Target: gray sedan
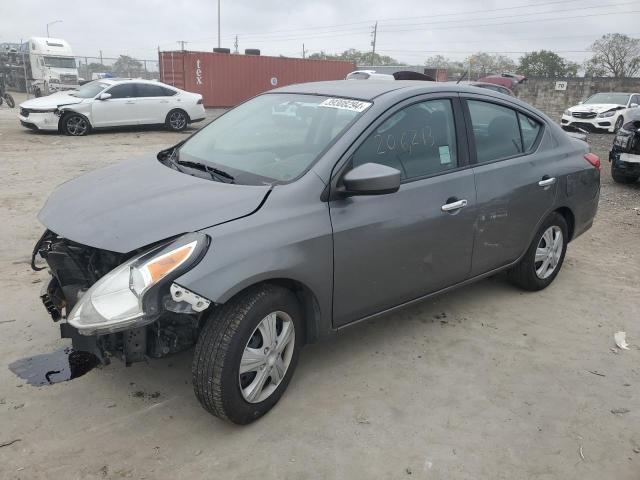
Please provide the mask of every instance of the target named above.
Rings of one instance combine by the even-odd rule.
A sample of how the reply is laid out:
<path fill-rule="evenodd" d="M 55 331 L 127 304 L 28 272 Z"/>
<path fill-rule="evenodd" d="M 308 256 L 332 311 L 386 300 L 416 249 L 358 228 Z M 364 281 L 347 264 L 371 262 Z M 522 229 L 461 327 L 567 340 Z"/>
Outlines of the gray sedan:
<path fill-rule="evenodd" d="M 32 267 L 50 269 L 51 279 L 41 296 L 46 308 L 76 349 L 94 353 L 104 364 L 116 355 L 128 363 L 195 347 L 192 373 L 196 397 L 208 412 L 235 423 L 246 424 L 266 413 L 281 397 L 293 375 L 302 345 L 328 337 L 344 328 L 505 270 L 515 284 L 529 291 L 546 288 L 560 272 L 568 243 L 591 227 L 598 206 L 600 162 L 583 141 L 571 138 L 545 115 L 519 100 L 484 89 L 458 85 L 406 81 L 386 82 L 337 81 L 295 85 L 273 90 L 239 105 L 173 148 L 83 175 L 58 187 L 38 216 L 47 229 L 34 249 Z"/>

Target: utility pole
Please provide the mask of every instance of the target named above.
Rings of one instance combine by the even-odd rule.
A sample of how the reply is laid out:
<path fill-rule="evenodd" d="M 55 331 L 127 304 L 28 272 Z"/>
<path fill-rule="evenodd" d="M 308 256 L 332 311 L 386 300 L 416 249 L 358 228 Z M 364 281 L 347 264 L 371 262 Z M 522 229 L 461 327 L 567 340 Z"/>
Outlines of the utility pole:
<path fill-rule="evenodd" d="M 55 20 L 57 21 L 53 21 L 46 24 L 46 28 L 47 38 L 49 38 L 49 26 L 58 23 L 62 23 L 62 20 Z"/>
<path fill-rule="evenodd" d="M 238 37 L 236 34 L 234 44 L 234 53 L 236 54 L 240 53 L 238 51 Z"/>
<path fill-rule="evenodd" d="M 221 40 L 220 21 L 220 0 L 218 0 L 218 41 L 218 48 L 222 47 L 221 46 Z"/>
<path fill-rule="evenodd" d="M 103 65 L 103 54 L 102 50 L 99 50 L 100 64 Z"/>
<path fill-rule="evenodd" d="M 373 39 L 371 43 L 372 47 L 371 62 L 370 62 L 373 67 L 374 62 L 377 36 L 377 21 L 376 21 L 372 31 L 372 37 Z"/>
<path fill-rule="evenodd" d="M 181 46 L 181 51 L 185 51 L 185 44 L 189 42 L 182 40 L 181 41 L 177 41 Z"/>
<path fill-rule="evenodd" d="M 303 42 L 302 47 L 302 58 L 305 59 L 306 57 L 305 45 Z"/>

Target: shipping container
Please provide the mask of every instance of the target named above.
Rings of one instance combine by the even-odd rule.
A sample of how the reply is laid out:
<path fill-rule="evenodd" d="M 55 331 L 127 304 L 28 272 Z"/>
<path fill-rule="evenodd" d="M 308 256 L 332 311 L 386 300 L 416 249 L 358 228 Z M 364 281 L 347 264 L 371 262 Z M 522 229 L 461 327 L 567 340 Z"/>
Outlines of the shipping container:
<path fill-rule="evenodd" d="M 205 107 L 227 107 L 234 106 L 253 96 L 271 89 L 291 84 L 316 81 L 344 79 L 355 67 L 354 62 L 246 55 L 184 51 L 170 51 L 159 53 L 160 77 L 163 82 L 188 91 L 202 94 Z"/>

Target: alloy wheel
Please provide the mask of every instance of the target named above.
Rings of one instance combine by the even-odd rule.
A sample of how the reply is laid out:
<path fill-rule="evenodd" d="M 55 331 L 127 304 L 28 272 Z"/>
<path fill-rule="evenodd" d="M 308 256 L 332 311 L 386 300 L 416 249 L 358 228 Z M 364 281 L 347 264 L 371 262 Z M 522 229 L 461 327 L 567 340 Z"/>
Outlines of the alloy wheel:
<path fill-rule="evenodd" d="M 538 278 L 545 279 L 552 275 L 555 270 L 561 258 L 563 249 L 563 237 L 562 230 L 557 226 L 551 226 L 545 231 L 540 240 L 536 249 L 534 267 Z"/>
<path fill-rule="evenodd" d="M 176 130 L 182 130 L 186 125 L 186 118 L 184 113 L 176 111 L 171 114 L 169 118 L 169 122 L 172 128 Z"/>
<path fill-rule="evenodd" d="M 83 135 L 87 132 L 88 126 L 87 121 L 83 118 L 79 116 L 75 115 L 68 118 L 65 123 L 66 129 L 69 134 L 75 136 L 79 136 Z"/>
<path fill-rule="evenodd" d="M 262 319 L 251 335 L 244 349 L 239 368 L 239 386 L 244 399 L 250 403 L 258 403 L 267 399 L 276 389 L 284 377 L 291 362 L 295 346 L 295 329 L 293 320 L 287 313 L 280 311 L 271 313 Z"/>

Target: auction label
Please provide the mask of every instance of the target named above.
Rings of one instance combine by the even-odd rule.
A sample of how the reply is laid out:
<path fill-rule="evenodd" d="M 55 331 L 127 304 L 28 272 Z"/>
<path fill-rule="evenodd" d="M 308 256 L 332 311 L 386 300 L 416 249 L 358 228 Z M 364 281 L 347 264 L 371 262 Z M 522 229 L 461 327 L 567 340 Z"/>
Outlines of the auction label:
<path fill-rule="evenodd" d="M 337 98 L 329 98 L 319 104 L 320 107 L 324 107 L 341 109 L 348 110 L 356 112 L 361 112 L 368 108 L 372 103 L 349 99 Z"/>

